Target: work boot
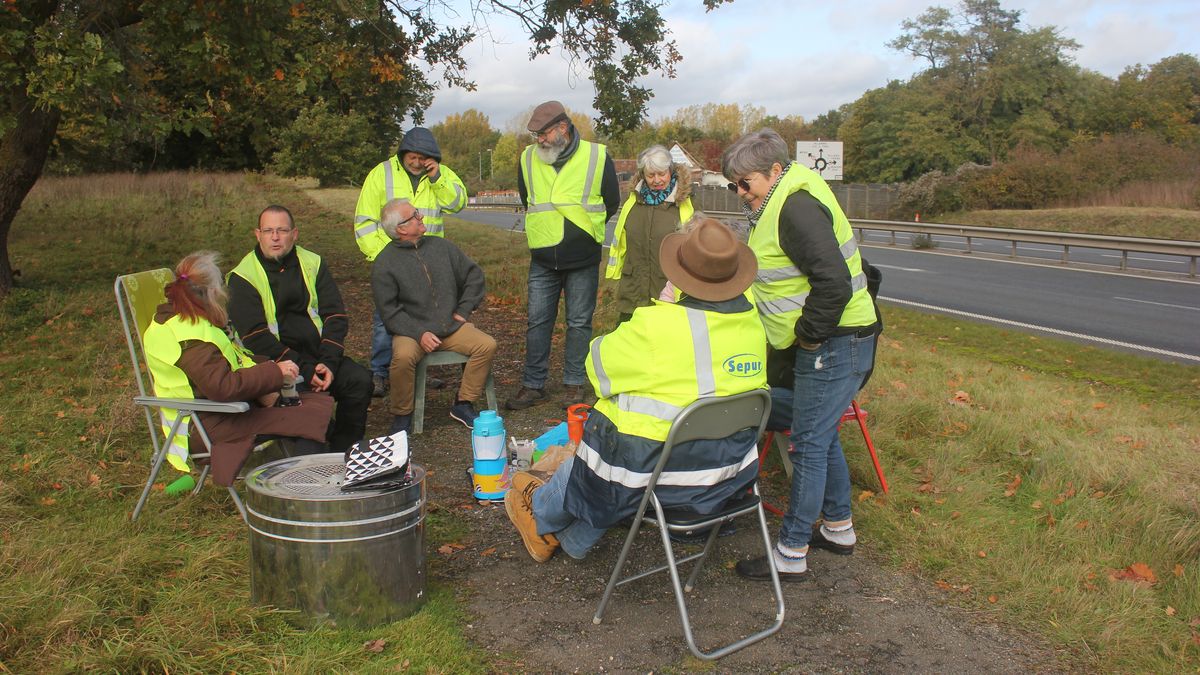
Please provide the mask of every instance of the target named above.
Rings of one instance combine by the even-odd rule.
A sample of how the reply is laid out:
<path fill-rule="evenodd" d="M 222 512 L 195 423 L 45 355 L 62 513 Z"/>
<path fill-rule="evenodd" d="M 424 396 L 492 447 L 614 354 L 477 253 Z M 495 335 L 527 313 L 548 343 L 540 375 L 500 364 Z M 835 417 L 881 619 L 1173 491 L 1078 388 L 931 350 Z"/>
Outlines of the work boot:
<path fill-rule="evenodd" d="M 536 389 L 522 386 L 516 395 L 506 401 L 505 406 L 507 410 L 520 410 L 525 409 L 543 401 L 546 397 L 544 389 Z"/>
<path fill-rule="evenodd" d="M 592 405 L 596 402 L 591 386 L 586 384 L 579 385 L 565 385 L 562 391 L 562 404 L 564 409 L 576 404 L 581 403 Z"/>
<path fill-rule="evenodd" d="M 377 398 L 386 396 L 390 388 L 389 378 L 385 376 L 377 374 L 374 374 L 372 379 L 373 385 L 372 396 Z"/>
<path fill-rule="evenodd" d="M 536 520 L 533 514 L 532 496 L 536 489 L 544 485 L 544 481 L 528 472 L 519 472 L 511 478 L 511 487 L 505 495 L 505 508 L 507 515 L 518 531 L 529 554 L 536 562 L 543 563 L 550 559 L 559 545 L 557 539 L 552 535 L 538 535 Z"/>

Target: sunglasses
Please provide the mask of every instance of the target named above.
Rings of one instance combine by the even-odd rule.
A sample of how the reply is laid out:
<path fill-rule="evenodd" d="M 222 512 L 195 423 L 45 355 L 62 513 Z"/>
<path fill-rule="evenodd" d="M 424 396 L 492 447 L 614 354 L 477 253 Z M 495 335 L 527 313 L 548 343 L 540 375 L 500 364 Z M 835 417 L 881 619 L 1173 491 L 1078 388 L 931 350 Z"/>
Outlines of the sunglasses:
<path fill-rule="evenodd" d="M 750 185 L 746 178 L 742 178 L 735 182 L 731 182 L 727 184 L 727 188 L 732 192 L 737 193 L 739 188 L 743 191 L 750 192 Z"/>

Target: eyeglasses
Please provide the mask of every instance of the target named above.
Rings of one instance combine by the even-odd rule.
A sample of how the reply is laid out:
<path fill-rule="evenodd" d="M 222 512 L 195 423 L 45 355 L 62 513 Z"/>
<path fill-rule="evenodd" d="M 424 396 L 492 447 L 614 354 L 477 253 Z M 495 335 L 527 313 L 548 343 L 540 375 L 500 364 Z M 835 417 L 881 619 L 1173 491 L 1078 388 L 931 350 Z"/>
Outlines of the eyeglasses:
<path fill-rule="evenodd" d="M 419 211 L 415 211 L 412 215 L 398 222 L 395 226 L 397 230 L 406 224 L 415 219 L 423 219 L 423 215 Z"/>
<path fill-rule="evenodd" d="M 294 228 L 258 228 L 260 232 L 266 236 L 271 237 L 278 235 L 283 236 L 293 231 Z"/>
<path fill-rule="evenodd" d="M 735 182 L 731 182 L 727 184 L 727 188 L 732 192 L 737 193 L 740 187 L 741 191 L 750 192 L 750 185 L 747 176 Z"/>
<path fill-rule="evenodd" d="M 530 132 L 530 136 L 535 140 L 540 142 L 546 137 L 550 135 L 555 129 L 559 128 L 562 123 L 559 122 L 543 130 L 535 132 Z"/>

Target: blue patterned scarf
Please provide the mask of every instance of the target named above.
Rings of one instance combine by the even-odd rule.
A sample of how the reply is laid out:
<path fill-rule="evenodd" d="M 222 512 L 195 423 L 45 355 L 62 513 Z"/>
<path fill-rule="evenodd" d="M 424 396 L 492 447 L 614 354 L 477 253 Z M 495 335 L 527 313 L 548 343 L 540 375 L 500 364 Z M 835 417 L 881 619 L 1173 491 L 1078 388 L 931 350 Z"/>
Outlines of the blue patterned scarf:
<path fill-rule="evenodd" d="M 663 203 L 675 188 L 676 184 L 676 177 L 672 176 L 669 184 L 663 190 L 652 190 L 644 180 L 639 191 L 643 202 L 648 205 L 658 205 Z"/>

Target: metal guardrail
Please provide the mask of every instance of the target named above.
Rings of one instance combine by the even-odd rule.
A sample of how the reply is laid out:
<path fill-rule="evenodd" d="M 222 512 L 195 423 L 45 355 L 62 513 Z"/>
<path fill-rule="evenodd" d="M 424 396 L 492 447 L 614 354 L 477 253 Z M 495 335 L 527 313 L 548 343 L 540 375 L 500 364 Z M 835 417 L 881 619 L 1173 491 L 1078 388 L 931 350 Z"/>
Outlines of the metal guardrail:
<path fill-rule="evenodd" d="M 1197 260 L 1200 256 L 1200 242 L 1171 240 L 1137 237 L 1056 232 L 1011 228 L 879 220 L 851 219 L 852 226 L 859 230 L 859 239 L 862 240 L 864 230 L 882 231 L 891 233 L 891 244 L 895 244 L 895 233 L 900 232 L 926 235 L 955 236 L 964 239 L 966 247 L 965 254 L 972 254 L 972 239 L 985 239 L 1011 242 L 1010 257 L 1017 258 L 1017 243 L 1038 243 L 1063 247 L 1061 262 L 1065 264 L 1070 262 L 1069 256 L 1071 247 L 1111 250 L 1121 252 L 1120 270 L 1128 270 L 1128 256 L 1130 252 L 1170 255 L 1190 259 L 1188 277 L 1197 277 Z"/>
<path fill-rule="evenodd" d="M 1070 248 L 1075 247 L 1119 251 L 1121 255 L 1119 269 L 1129 270 L 1128 261 L 1129 253 L 1149 253 L 1181 257 L 1189 260 L 1188 277 L 1197 278 L 1197 262 L 1200 257 L 1200 242 L 1149 238 L 1102 235 L 965 225 L 862 219 L 850 218 L 851 226 L 859 231 L 858 238 L 862 240 L 864 230 L 888 232 L 891 236 L 891 245 L 896 245 L 895 234 L 901 232 L 913 234 L 961 237 L 965 242 L 965 254 L 973 254 L 972 241 L 976 239 L 1008 241 L 1011 245 L 1009 258 L 1017 258 L 1017 244 L 1022 243 L 1035 243 L 1062 246 L 1061 263 L 1070 263 Z M 706 214 L 722 219 L 744 218 L 743 212 L 711 211 Z M 515 203 L 493 202 L 477 203 L 471 205 L 517 207 Z"/>

